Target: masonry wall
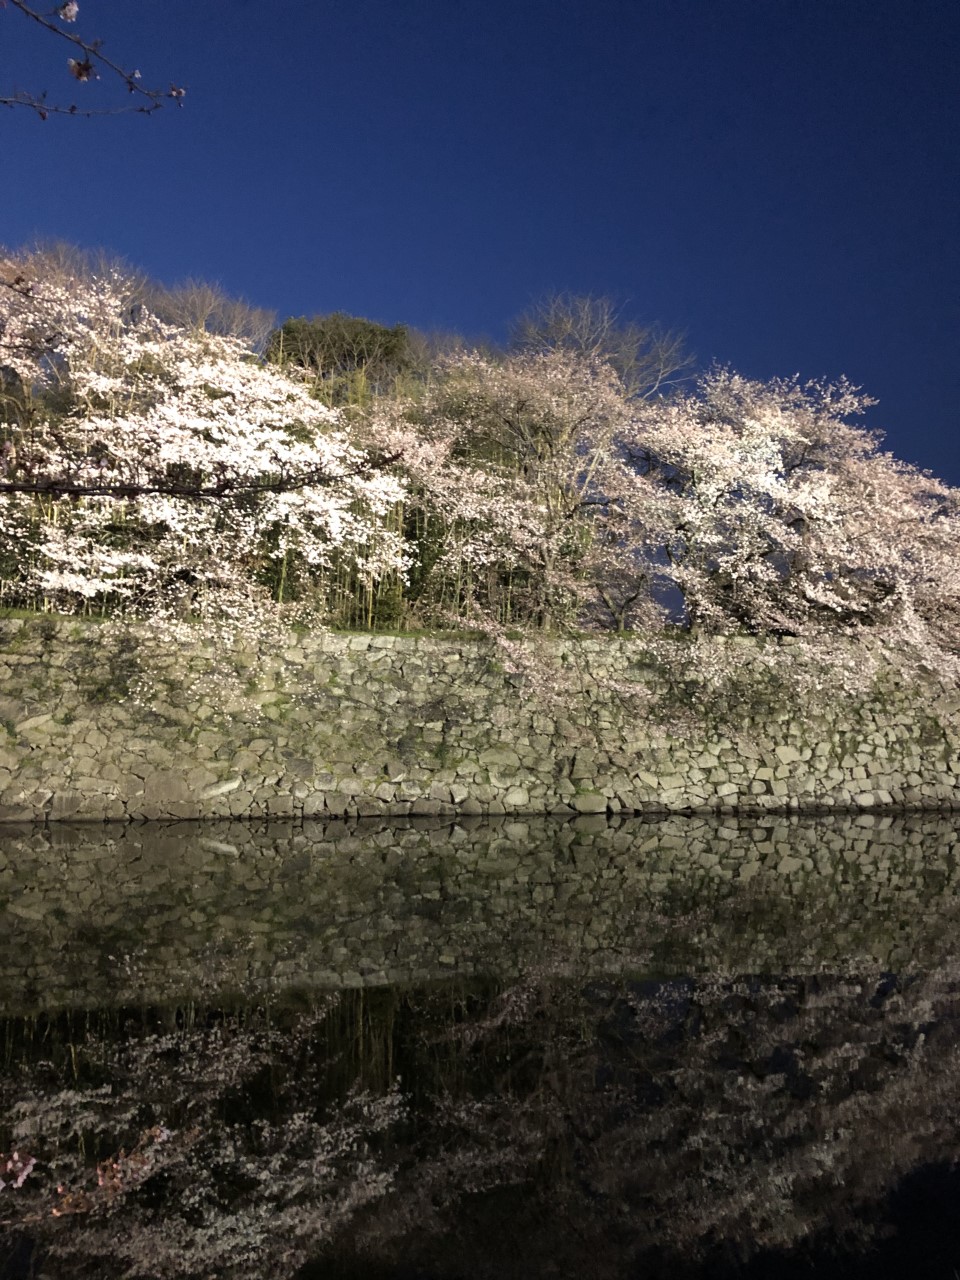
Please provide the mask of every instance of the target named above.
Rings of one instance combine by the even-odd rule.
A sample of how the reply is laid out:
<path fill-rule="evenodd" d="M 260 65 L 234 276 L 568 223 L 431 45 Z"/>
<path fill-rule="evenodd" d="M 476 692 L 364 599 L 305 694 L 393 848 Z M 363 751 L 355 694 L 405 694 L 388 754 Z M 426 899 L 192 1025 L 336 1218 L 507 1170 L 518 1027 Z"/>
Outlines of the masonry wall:
<path fill-rule="evenodd" d="M 861 697 L 839 696 L 805 704 L 788 692 L 803 651 L 783 644 L 750 681 L 750 654 L 740 646 L 738 678 L 723 693 L 661 674 L 638 638 L 598 639 L 549 646 L 531 655 L 526 675 L 512 674 L 490 640 L 326 633 L 255 643 L 242 636 L 183 626 L 179 632 L 43 617 L 0 621 L 0 821 L 189 818 L 699 811 L 757 812 L 828 808 L 960 808 L 960 692 L 931 676 L 906 683 L 888 664 Z"/>

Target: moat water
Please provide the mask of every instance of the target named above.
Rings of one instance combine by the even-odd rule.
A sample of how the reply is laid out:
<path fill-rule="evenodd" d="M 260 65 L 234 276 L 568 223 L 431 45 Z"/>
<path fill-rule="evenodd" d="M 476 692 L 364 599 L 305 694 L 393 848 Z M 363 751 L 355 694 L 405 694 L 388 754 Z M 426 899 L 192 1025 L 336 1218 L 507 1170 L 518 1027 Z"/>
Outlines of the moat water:
<path fill-rule="evenodd" d="M 0 835 L 0 1278 L 392 1278 L 610 1277 L 944 1277 L 960 1275 L 960 1176 L 960 833 L 937 815 L 812 818 L 418 822 L 9 826 Z"/>

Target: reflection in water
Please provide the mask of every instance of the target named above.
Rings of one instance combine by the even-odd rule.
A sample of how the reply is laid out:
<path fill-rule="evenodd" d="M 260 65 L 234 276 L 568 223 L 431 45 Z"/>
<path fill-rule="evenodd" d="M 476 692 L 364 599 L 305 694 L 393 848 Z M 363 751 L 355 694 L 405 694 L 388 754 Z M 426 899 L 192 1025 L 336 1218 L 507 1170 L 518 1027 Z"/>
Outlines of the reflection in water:
<path fill-rule="evenodd" d="M 0 942 L 4 1067 L 0 1083 L 0 1148 L 11 1167 L 0 1195 L 7 1275 L 180 1277 L 395 1276 L 452 1277 L 725 1275 L 772 1250 L 782 1269 L 783 1250 L 874 1247 L 882 1199 L 911 1172 L 958 1160 L 958 967 L 953 957 L 957 835 L 934 820 L 869 825 L 851 820 L 743 827 L 674 818 L 661 824 L 506 824 L 453 828 L 136 828 L 8 833 L 0 891 L 19 912 Z M 242 946 L 244 906 L 252 945 Z"/>
<path fill-rule="evenodd" d="M 960 844 L 954 827 L 932 816 L 893 821 L 866 815 L 813 821 L 670 818 L 658 822 L 586 818 L 567 823 L 543 819 L 397 825 L 188 823 L 0 829 L 0 909 L 5 905 L 9 928 L 0 931 L 0 1009 L 16 1012 L 178 1000 L 201 989 L 267 994 L 301 986 L 322 991 L 342 987 L 414 985 L 460 976 L 517 978 L 533 964 L 593 973 L 659 969 L 663 972 L 804 972 L 863 958 L 892 970 L 933 957 L 952 927 L 960 875 Z"/>

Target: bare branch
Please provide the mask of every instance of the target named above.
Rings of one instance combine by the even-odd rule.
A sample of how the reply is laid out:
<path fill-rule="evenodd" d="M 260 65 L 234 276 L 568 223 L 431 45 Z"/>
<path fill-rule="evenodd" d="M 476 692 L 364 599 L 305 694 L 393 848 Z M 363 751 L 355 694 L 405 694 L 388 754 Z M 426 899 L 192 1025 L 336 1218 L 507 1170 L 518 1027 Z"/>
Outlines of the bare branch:
<path fill-rule="evenodd" d="M 77 54 L 67 59 L 68 72 L 79 84 L 100 79 L 102 72 L 121 82 L 127 92 L 136 99 L 131 105 L 99 108 L 80 107 L 75 103 L 65 104 L 53 103 L 48 100 L 46 91 L 36 94 L 23 91 L 0 96 L 0 106 L 23 107 L 33 111 L 43 120 L 53 114 L 89 117 L 132 113 L 151 114 L 171 100 L 181 106 L 186 92 L 182 86 L 172 85 L 167 89 L 147 89 L 140 82 L 140 70 L 125 68 L 104 53 L 100 40 L 86 40 L 74 32 L 66 30 L 56 20 L 72 23 L 76 18 L 79 6 L 70 0 L 49 13 L 44 13 L 22 0 L 0 0 L 3 6 L 9 5 L 50 33 L 67 42 Z"/>
<path fill-rule="evenodd" d="M 107 497 L 123 501 L 148 496 L 163 496 L 197 500 L 215 500 L 233 496 L 294 492 L 307 488 L 324 487 L 350 478 L 368 476 L 397 462 L 403 456 L 397 452 L 383 456 L 366 458 L 362 464 L 350 470 L 333 473 L 319 468 L 270 480 L 252 480 L 241 477 L 225 477 L 213 484 L 197 485 L 158 481 L 147 484 L 115 482 L 85 483 L 50 477 L 0 482 L 0 494 L 12 494 L 63 497 Z"/>
<path fill-rule="evenodd" d="M 617 372 L 630 398 L 649 399 L 688 376 L 694 360 L 684 348 L 684 335 L 652 325 L 642 325 L 621 320 L 621 310 L 609 298 L 563 293 L 548 296 L 535 304 L 514 323 L 511 342 L 518 350 L 539 352 L 562 350 L 609 364 Z"/>

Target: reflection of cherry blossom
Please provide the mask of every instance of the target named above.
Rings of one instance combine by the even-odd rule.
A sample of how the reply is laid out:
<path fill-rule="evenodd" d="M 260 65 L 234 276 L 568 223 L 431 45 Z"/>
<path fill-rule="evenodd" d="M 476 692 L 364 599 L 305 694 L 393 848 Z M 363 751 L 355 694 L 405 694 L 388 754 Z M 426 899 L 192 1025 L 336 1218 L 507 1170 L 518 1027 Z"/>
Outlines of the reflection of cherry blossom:
<path fill-rule="evenodd" d="M 36 1165 L 36 1160 L 33 1156 L 23 1155 L 15 1149 L 9 1156 L 0 1151 L 0 1193 L 8 1188 L 20 1189 Z"/>
<path fill-rule="evenodd" d="M 334 1101 L 324 1091 L 330 1068 L 318 1041 L 326 1004 L 276 1030 L 258 1013 L 188 1030 L 147 1036 L 111 1046 L 88 1039 L 75 1047 L 81 1080 L 46 1063 L 0 1077 L 1 1116 L 17 1135 L 28 1131 L 42 1161 L 22 1193 L 8 1206 L 0 1194 L 0 1247 L 26 1231 L 37 1249 L 36 1274 L 66 1277 L 105 1269 L 158 1277 L 292 1275 L 315 1252 L 346 1229 L 365 1207 L 382 1201 L 396 1182 L 393 1161 L 383 1148 L 407 1112 L 397 1083 L 371 1092 L 356 1085 Z M 106 1088 L 88 1081 L 91 1069 L 112 1079 Z M 249 1116 L 239 1120 L 238 1099 L 250 1097 Z M 111 1154 L 91 1158 L 91 1150 Z"/>

